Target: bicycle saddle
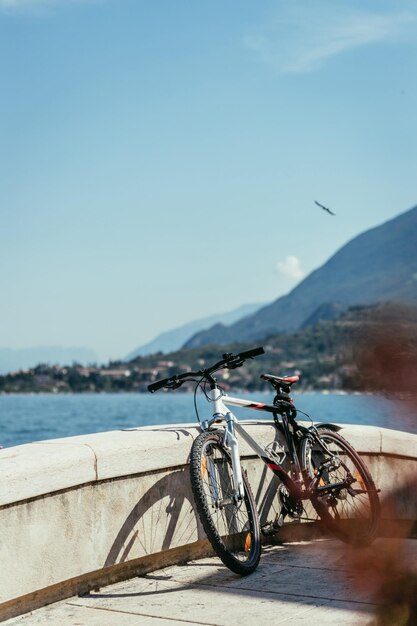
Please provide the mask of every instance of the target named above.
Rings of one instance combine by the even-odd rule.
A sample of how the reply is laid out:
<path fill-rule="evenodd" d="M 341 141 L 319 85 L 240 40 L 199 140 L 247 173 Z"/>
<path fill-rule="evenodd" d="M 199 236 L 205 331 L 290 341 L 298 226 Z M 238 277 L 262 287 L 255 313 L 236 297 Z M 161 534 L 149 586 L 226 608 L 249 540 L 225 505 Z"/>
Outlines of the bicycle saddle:
<path fill-rule="evenodd" d="M 296 375 L 292 376 L 279 377 L 274 375 L 266 374 L 261 374 L 261 378 L 271 383 L 272 386 L 276 389 L 282 389 L 287 390 L 286 389 L 290 390 L 291 385 L 299 381 L 299 376 Z"/>

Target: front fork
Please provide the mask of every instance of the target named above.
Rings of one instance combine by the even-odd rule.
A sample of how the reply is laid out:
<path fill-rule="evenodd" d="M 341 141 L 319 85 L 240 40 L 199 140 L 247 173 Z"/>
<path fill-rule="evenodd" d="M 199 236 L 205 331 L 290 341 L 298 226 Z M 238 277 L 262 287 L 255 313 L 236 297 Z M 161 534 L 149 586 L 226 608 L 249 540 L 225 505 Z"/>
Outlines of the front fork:
<path fill-rule="evenodd" d="M 227 409 L 222 400 L 222 392 L 217 388 L 211 388 L 207 394 L 214 405 L 213 418 L 208 422 L 204 422 L 202 426 L 205 430 L 217 422 L 226 422 L 226 426 L 223 437 L 223 445 L 230 455 L 232 467 L 234 486 L 234 493 L 236 500 L 242 500 L 244 497 L 244 491 L 241 464 L 240 459 L 238 442 L 235 433 L 235 424 L 236 420 L 233 414 Z M 212 486 L 214 491 L 219 491 L 217 484 Z"/>
<path fill-rule="evenodd" d="M 226 428 L 224 432 L 224 444 L 227 450 L 229 450 L 231 459 L 236 495 L 240 501 L 244 498 L 244 491 L 241 466 L 238 443 L 234 430 L 235 418 L 231 412 L 226 413 Z"/>

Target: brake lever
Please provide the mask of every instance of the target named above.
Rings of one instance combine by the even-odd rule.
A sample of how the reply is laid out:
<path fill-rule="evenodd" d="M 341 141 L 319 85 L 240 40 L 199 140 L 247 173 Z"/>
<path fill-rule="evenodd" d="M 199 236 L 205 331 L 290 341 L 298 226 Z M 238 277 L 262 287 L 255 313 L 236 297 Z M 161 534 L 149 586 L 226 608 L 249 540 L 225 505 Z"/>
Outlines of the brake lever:
<path fill-rule="evenodd" d="M 170 389 L 174 390 L 180 387 L 185 381 L 181 381 L 176 377 L 172 379 L 172 381 L 168 384 L 165 386 L 169 389 Z"/>
<path fill-rule="evenodd" d="M 243 359 L 239 359 L 235 357 L 236 358 L 232 360 L 224 366 L 228 369 L 235 369 L 244 365 L 244 361 Z"/>

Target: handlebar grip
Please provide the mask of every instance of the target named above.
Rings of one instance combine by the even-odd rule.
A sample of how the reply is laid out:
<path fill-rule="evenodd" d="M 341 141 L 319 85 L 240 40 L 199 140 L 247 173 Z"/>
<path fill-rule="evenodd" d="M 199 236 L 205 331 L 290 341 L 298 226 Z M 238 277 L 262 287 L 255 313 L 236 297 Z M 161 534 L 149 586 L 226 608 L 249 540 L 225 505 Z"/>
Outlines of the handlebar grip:
<path fill-rule="evenodd" d="M 148 392 L 153 393 L 162 388 L 166 386 L 168 383 L 172 382 L 172 378 L 165 378 L 167 379 L 162 379 L 148 385 Z"/>
<path fill-rule="evenodd" d="M 243 359 L 247 359 L 256 357 L 261 355 L 265 353 L 265 349 L 261 346 L 250 350 L 239 353 L 237 356 Z"/>

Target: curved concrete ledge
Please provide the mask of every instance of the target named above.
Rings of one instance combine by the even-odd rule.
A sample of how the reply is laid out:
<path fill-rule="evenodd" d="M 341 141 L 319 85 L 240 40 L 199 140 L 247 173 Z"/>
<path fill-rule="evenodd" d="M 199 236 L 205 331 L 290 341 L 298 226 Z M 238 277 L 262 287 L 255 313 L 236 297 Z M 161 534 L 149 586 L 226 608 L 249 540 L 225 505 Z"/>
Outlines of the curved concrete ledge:
<path fill-rule="evenodd" d="M 1 569 L 0 580 L 0 619 L 4 619 L 89 589 L 161 567 L 211 553 L 211 548 L 197 519 L 189 483 L 187 463 L 192 441 L 199 432 L 197 426 L 175 425 L 142 428 L 41 442 L 0 450 L 1 483 L 0 488 Z M 341 432 L 363 456 L 383 494 L 417 474 L 417 435 L 373 427 L 343 426 Z M 275 500 L 276 480 L 242 441 L 242 454 L 262 519 L 270 518 L 277 505 Z M 273 440 L 276 432 L 269 421 L 243 421 L 249 433 L 264 445 Z M 417 520 L 417 495 L 414 491 L 401 496 L 397 515 L 404 520 Z"/>

